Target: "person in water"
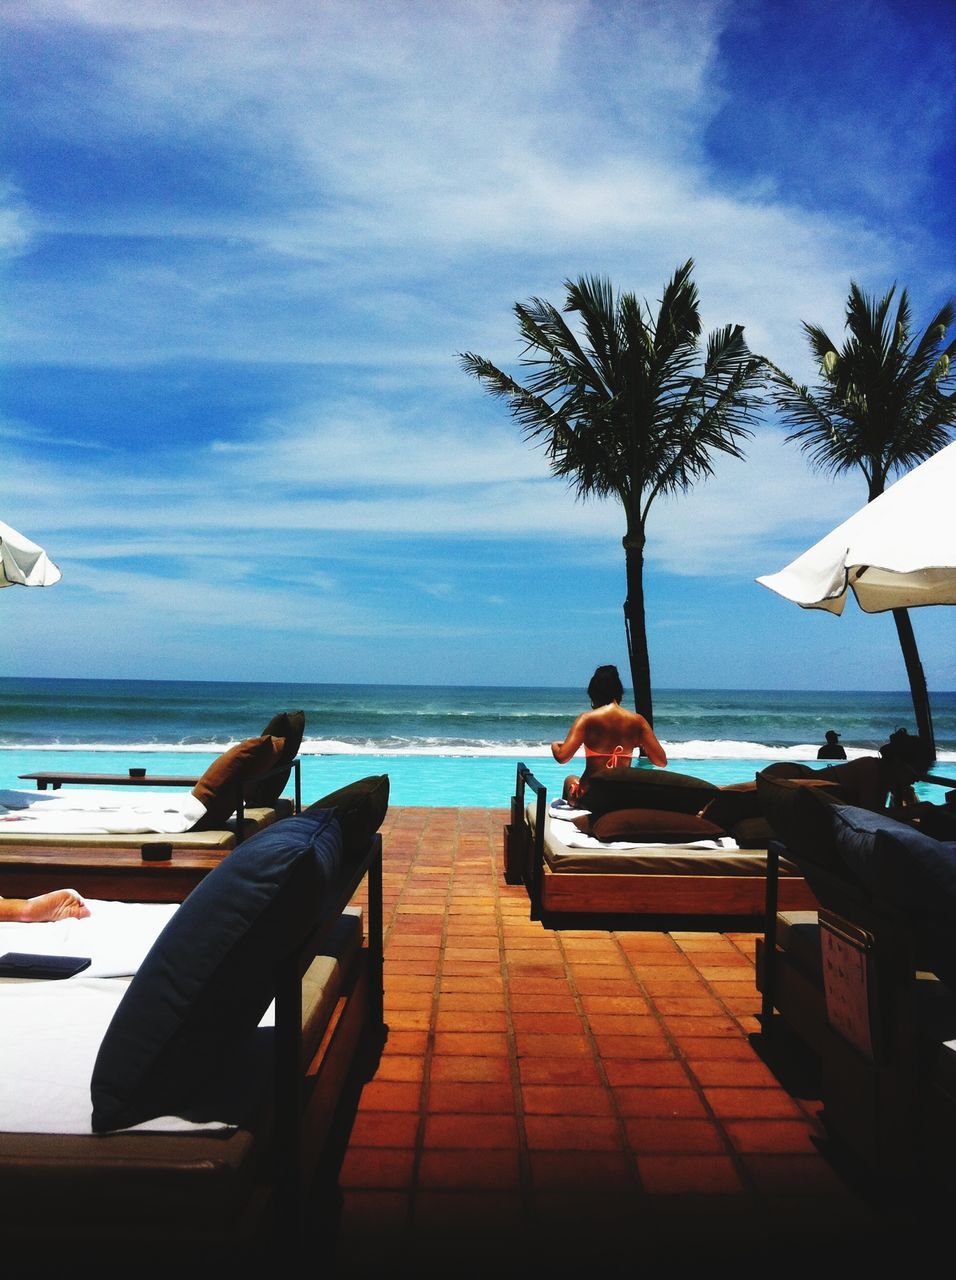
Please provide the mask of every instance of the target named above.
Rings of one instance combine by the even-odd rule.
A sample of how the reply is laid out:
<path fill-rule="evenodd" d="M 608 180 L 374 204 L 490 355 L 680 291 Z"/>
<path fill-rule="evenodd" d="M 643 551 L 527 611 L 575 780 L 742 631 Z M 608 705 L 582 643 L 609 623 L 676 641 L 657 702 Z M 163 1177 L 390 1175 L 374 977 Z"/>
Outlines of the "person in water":
<path fill-rule="evenodd" d="M 817 760 L 847 760 L 846 752 L 839 740 L 840 735 L 835 730 L 828 730 L 825 736 L 825 742 L 819 749 L 817 753 Z"/>
<path fill-rule="evenodd" d="M 664 768 L 667 764 L 667 756 L 645 717 L 621 707 L 624 689 L 617 668 L 611 664 L 596 668 L 587 689 L 592 709 L 583 713 L 576 718 L 563 742 L 553 742 L 550 747 L 557 763 L 566 764 L 582 746 L 586 756 L 584 774 L 567 776 L 562 794 L 569 803 L 576 804 L 584 799 L 590 779 L 608 769 L 630 766 L 634 752 L 641 750 L 653 765 Z"/>

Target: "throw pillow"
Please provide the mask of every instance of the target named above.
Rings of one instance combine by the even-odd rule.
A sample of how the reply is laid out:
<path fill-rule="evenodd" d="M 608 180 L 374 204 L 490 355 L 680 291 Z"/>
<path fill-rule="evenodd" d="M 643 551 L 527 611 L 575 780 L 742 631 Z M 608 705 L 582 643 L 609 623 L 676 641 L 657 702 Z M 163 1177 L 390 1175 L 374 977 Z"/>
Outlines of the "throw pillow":
<path fill-rule="evenodd" d="M 654 770 L 641 767 L 631 767 L 608 770 L 589 779 L 584 804 L 591 811 L 593 818 L 615 810 L 639 808 L 664 810 L 676 813 L 698 814 L 719 790 L 715 785 L 700 779 L 667 770 Z"/>
<path fill-rule="evenodd" d="M 269 736 L 282 740 L 283 746 L 273 771 L 267 776 L 248 785 L 245 792 L 245 804 L 254 807 L 275 807 L 289 779 L 293 762 L 300 748 L 304 733 L 305 719 L 303 710 L 281 712 L 271 719 L 262 732 L 263 737 Z"/>
<path fill-rule="evenodd" d="M 792 778 L 761 771 L 756 778 L 757 793 L 762 812 L 776 838 L 796 856 L 844 875 L 845 867 L 836 854 L 830 827 L 826 819 L 826 806 L 838 802 L 841 797 L 839 790 L 834 784 L 818 778 Z"/>
<path fill-rule="evenodd" d="M 858 879 L 878 898 L 907 911 L 956 920 L 956 860 L 952 844 L 935 839 L 914 827 L 883 814 L 854 806 L 838 805 L 831 808 L 828 814 L 837 853 Z"/>
<path fill-rule="evenodd" d="M 390 780 L 388 775 L 372 775 L 351 783 L 328 795 L 311 805 L 307 811 L 322 809 L 333 810 L 342 828 L 344 847 L 346 858 L 359 857 L 365 852 L 373 835 L 379 830 L 388 810 Z"/>
<path fill-rule="evenodd" d="M 192 790 L 192 794 L 205 805 L 206 812 L 195 825 L 196 830 L 222 827 L 235 812 L 246 785 L 276 766 L 284 746 L 283 741 L 266 735 L 246 740 L 227 750 L 210 765 Z"/>
<path fill-rule="evenodd" d="M 230 1057 L 243 1052 L 274 996 L 276 964 L 302 944 L 323 913 L 325 899 L 338 874 L 342 857 L 341 832 L 331 810 L 284 819 L 252 836 L 225 857 L 185 899 L 147 954 L 116 1010 L 98 1052 L 91 1081 L 94 1131 L 121 1129 L 165 1114 L 183 1114 L 196 1102 L 215 1095 L 216 1079 L 227 1077 Z"/>
<path fill-rule="evenodd" d="M 838 854 L 876 900 L 897 911 L 901 911 L 908 920 L 936 975 L 956 990 L 956 937 L 952 928 L 956 913 L 956 843 L 936 840 L 917 829 L 878 812 L 852 806 L 834 806 L 829 815 Z"/>
<path fill-rule="evenodd" d="M 739 822 L 762 816 L 755 781 L 752 782 L 722 786 L 716 796 L 709 800 L 701 812 L 701 816 L 706 818 L 729 831 Z"/>
<path fill-rule="evenodd" d="M 809 765 L 793 761 L 778 761 L 766 766 L 761 772 L 767 777 L 798 779 L 806 778 L 812 780 L 823 772 L 815 770 Z"/>
<path fill-rule="evenodd" d="M 763 816 L 743 818 L 732 825 L 730 833 L 740 849 L 767 849 L 769 841 L 774 838 L 774 833 L 770 825 Z"/>
<path fill-rule="evenodd" d="M 663 810 L 639 809 L 625 809 L 604 814 L 591 822 L 590 834 L 603 841 L 645 843 L 685 843 L 705 839 L 718 839 L 727 833 L 713 822 L 693 814 L 684 814 Z"/>

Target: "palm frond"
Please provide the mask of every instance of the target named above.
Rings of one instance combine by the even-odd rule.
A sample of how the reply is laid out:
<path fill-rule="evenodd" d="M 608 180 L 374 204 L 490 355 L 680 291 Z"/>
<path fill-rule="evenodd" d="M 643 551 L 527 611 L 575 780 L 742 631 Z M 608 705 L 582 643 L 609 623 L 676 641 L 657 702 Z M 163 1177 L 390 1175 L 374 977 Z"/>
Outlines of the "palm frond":
<path fill-rule="evenodd" d="M 902 289 L 895 306 L 896 284 L 880 297 L 870 297 L 853 281 L 846 305 L 846 337 L 839 349 L 822 329 L 804 322 L 803 329 L 821 372 L 819 385 L 812 389 L 800 385 L 769 364 L 773 400 L 792 429 L 786 438 L 803 448 L 812 465 L 837 474 L 859 468 L 866 475 L 871 497 L 882 490 L 891 472 L 904 470 L 930 456 L 949 441 L 956 415 L 952 401 L 946 392 L 952 374 L 947 365 L 950 351 L 956 352 L 956 338 L 947 344 L 946 335 L 956 317 L 953 301 L 942 306 L 919 338 L 914 340 L 908 293 Z"/>
<path fill-rule="evenodd" d="M 505 399 L 528 440 L 545 446 L 553 472 L 568 479 L 580 496 L 617 494 L 629 512 L 640 510 L 642 522 L 651 501 L 661 491 L 685 489 L 712 469 L 709 453 L 741 454 L 743 440 L 750 435 L 751 411 L 763 363 L 748 350 L 741 327 L 729 325 L 710 334 L 702 356 L 698 294 L 691 278 L 693 262 L 688 259 L 665 286 L 656 316 L 631 293 L 616 294 L 607 278 L 587 275 L 565 282 L 566 296 L 562 311 L 538 297 L 514 307 L 523 348 L 518 362 L 524 374 L 513 377 L 471 353 L 461 356 L 462 368 L 483 382 L 491 393 Z M 579 319 L 577 333 L 567 323 L 569 314 Z"/>
<path fill-rule="evenodd" d="M 590 351 L 590 363 L 600 374 L 606 390 L 611 394 L 615 375 L 614 371 L 619 357 L 619 344 L 617 330 L 617 315 L 619 307 L 615 300 L 610 281 L 604 278 L 582 276 L 575 282 L 565 281 L 566 294 L 565 313 L 577 313 L 581 318 Z"/>
<path fill-rule="evenodd" d="M 688 259 L 676 272 L 667 284 L 661 297 L 655 329 L 655 349 L 662 357 L 689 345 L 696 346 L 702 332 L 698 292 L 691 278 L 693 259 Z"/>

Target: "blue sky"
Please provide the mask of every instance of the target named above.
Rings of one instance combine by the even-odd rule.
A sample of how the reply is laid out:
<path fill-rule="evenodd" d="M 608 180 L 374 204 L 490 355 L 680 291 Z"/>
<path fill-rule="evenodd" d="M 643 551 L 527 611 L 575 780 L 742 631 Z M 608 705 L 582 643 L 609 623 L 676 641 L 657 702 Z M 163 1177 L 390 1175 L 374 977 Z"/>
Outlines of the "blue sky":
<path fill-rule="evenodd" d="M 42 543 L 64 572 L 56 588 L 0 596 L 0 675 L 582 685 L 598 662 L 625 664 L 621 510 L 613 503 L 577 503 L 498 403 L 460 371 L 456 353 L 468 349 L 515 368 L 514 302 L 538 295 L 561 303 L 565 278 L 601 273 L 653 305 L 677 265 L 693 256 L 705 327 L 742 322 L 751 346 L 802 379 L 812 379 L 801 320 L 840 334 L 850 280 L 873 292 L 905 284 L 921 324 L 956 290 L 952 234 L 956 219 L 956 6 L 947 0 L 632 0 L 628 4 L 575 0 L 273 0 L 5 0 L 0 226 L 6 316 L 0 408 L 0 518 Z M 753 582 L 785 564 L 864 502 L 864 480 L 816 475 L 766 412 L 742 462 L 722 462 L 711 480 L 651 511 L 646 582 L 652 675 L 658 687 L 906 688 L 891 618 L 802 612 Z M 943 608 L 913 615 L 930 689 L 956 689 L 956 614 Z"/>

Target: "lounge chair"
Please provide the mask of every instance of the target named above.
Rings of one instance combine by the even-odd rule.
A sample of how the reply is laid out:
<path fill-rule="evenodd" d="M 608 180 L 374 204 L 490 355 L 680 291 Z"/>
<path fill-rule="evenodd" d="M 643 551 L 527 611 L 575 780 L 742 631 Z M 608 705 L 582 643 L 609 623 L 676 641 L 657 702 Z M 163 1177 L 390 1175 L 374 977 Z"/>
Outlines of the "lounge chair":
<path fill-rule="evenodd" d="M 58 1011 L 76 1007 L 80 995 L 106 1003 L 110 1020 L 89 1079 L 89 1057 L 84 1061 L 93 1109 L 86 1134 L 45 1122 L 42 1131 L 0 1133 L 0 1231 L 6 1258 L 27 1258 L 39 1237 L 44 1251 L 94 1247 L 98 1263 L 107 1258 L 190 1261 L 198 1256 L 237 1259 L 259 1253 L 273 1260 L 302 1245 L 303 1200 L 344 1092 L 363 1077 L 363 1050 L 380 1043 L 382 1032 L 382 842 L 377 830 L 387 803 L 387 778 L 342 791 L 336 804 L 276 823 L 226 856 L 170 920 L 128 986 L 119 978 L 76 978 L 46 986 L 50 1016 L 43 1024 L 54 1038 Z M 73 1046 L 66 1026 L 63 1053 L 42 1053 L 43 1068 L 53 1089 L 57 1073 L 66 1073 L 55 1096 L 68 1096 Z M 17 1114 L 17 1080 L 1 1081 L 8 1114 Z M 348 906 L 364 884 L 366 912 Z M 262 1013 L 274 997 L 274 1031 Z M 328 807 L 340 821 L 329 826 Z"/>
<path fill-rule="evenodd" d="M 771 842 L 764 935 L 757 946 L 757 985 L 762 994 L 761 1024 L 769 1048 L 790 1036 L 803 1044 L 818 1062 L 825 1122 L 833 1140 L 873 1178 L 895 1184 L 931 1179 L 937 1186 L 952 1186 L 951 1155 L 956 1123 L 956 844 L 947 844 L 885 814 L 837 803 L 824 790 L 777 779 L 762 783 L 771 820 L 781 838 Z M 783 856 L 802 870 L 821 904 L 817 912 L 795 913 L 778 908 L 776 867 Z"/>
<path fill-rule="evenodd" d="M 590 827 L 610 834 L 609 840 L 574 832 L 570 824 L 548 800 L 547 792 L 526 764 L 518 764 L 510 821 L 504 832 L 505 878 L 511 883 L 524 883 L 529 893 L 531 917 L 556 922 L 579 916 L 687 916 L 762 917 L 765 908 L 767 840 L 762 823 L 742 816 L 736 824 L 741 841 L 728 832 L 727 817 L 720 825 L 703 815 L 732 804 L 741 815 L 750 792 L 726 792 L 706 782 L 666 770 L 619 769 L 604 784 L 600 819 Z M 780 885 L 782 904 L 794 908 L 816 906 L 816 900 L 797 869 L 784 861 Z"/>
<path fill-rule="evenodd" d="M 127 777 L 57 773 L 23 774 L 24 780 L 34 780 L 42 790 L 0 793 L 10 807 L 0 828 L 0 879 L 7 895 L 31 896 L 45 891 L 65 873 L 91 896 L 128 898 L 135 882 L 147 901 L 178 901 L 229 851 L 243 840 L 301 809 L 300 764 L 297 753 L 305 726 L 302 712 L 284 712 L 270 720 L 262 735 L 240 742 L 217 757 L 199 777 Z M 91 789 L 78 793 L 58 789 L 64 784 L 79 784 Z M 281 795 L 291 777 L 294 781 L 294 798 Z M 70 818 L 71 794 L 82 806 Z M 102 812 L 97 812 L 97 798 L 102 797 Z"/>

